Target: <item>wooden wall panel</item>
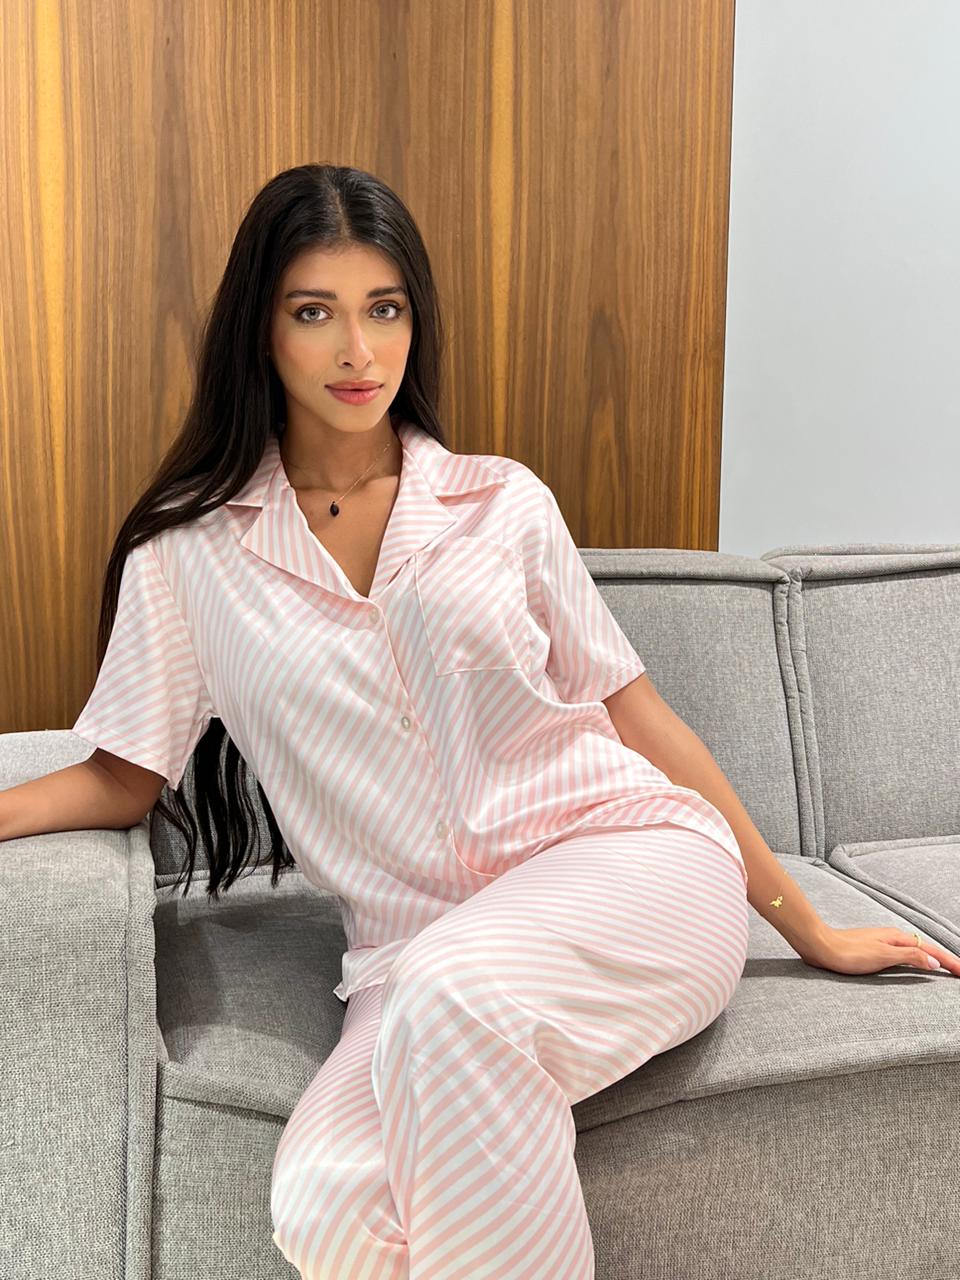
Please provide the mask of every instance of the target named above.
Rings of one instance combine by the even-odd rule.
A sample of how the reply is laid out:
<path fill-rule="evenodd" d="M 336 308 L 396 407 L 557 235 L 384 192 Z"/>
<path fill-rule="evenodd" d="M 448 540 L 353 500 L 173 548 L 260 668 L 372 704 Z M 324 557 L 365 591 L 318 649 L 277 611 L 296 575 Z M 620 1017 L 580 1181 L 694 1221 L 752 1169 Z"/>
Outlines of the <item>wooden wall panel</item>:
<path fill-rule="evenodd" d="M 442 412 L 451 448 L 519 457 L 551 484 L 579 545 L 717 548 L 734 0 L 473 0 L 402 3 L 398 0 L 193 0 L 7 0 L 0 8 L 0 168 L 4 226 L 0 299 L 0 487 L 0 732 L 70 725 L 93 685 L 100 579 L 115 531 L 176 430 L 188 402 L 194 343 L 242 213 L 258 189 L 279 170 L 310 160 L 349 164 L 378 173 L 409 204 L 421 228 L 437 275 L 448 339 Z"/>

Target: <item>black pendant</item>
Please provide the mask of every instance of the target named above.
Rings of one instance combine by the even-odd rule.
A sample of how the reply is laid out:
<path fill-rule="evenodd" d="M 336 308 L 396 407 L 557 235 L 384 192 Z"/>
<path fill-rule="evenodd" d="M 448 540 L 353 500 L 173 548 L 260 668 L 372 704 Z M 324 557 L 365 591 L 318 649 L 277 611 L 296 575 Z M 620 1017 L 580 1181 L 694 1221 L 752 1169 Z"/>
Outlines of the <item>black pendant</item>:
<path fill-rule="evenodd" d="M 330 510 L 331 515 L 335 516 L 339 514 L 339 508 L 335 500 L 334 502 L 331 503 Z"/>

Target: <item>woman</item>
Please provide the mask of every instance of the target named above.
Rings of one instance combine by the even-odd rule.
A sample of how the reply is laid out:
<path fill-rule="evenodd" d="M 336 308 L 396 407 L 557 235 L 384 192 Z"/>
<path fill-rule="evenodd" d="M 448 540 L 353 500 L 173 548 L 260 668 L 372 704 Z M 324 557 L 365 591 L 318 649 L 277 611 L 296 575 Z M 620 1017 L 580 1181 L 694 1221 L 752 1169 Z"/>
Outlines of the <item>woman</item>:
<path fill-rule="evenodd" d="M 187 892 L 199 838 L 210 862 L 209 893 L 228 888 L 257 850 L 241 804 L 246 767 L 252 768 L 273 839 L 273 879 L 294 863 L 314 885 L 339 897 L 348 946 L 336 995 L 347 1004 L 340 1041 L 299 1100 L 278 1144 L 270 1187 L 275 1243 L 303 1277 L 593 1277 L 593 1245 L 574 1158 L 572 1106 L 706 1028 L 728 1004 L 744 967 L 748 932 L 747 876 L 739 846 L 721 812 L 622 743 L 603 701 L 646 671 L 587 572 L 551 492 L 526 466 L 510 458 L 450 453 L 436 413 L 442 332 L 429 260 L 411 213 L 379 179 L 355 169 L 307 164 L 279 174 L 256 196 L 239 229 L 201 344 L 196 391 L 182 431 L 118 535 L 106 576 L 97 685 L 72 731 L 169 784 L 171 805 L 156 805 L 188 837 Z M 193 800 L 178 791 L 189 761 L 194 761 Z"/>

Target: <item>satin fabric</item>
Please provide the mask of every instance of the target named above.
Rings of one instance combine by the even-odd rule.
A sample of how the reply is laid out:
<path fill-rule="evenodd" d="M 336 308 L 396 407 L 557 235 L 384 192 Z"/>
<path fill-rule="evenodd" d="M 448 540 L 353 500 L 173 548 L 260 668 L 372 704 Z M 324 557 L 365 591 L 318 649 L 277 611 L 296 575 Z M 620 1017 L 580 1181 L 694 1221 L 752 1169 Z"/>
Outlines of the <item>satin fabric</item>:
<path fill-rule="evenodd" d="M 565 839 L 509 871 L 422 931 L 398 956 L 384 982 L 355 991 L 348 1000 L 340 1041 L 301 1096 L 280 1138 L 273 1166 L 271 1200 L 275 1244 L 306 1280 L 594 1280 L 593 1239 L 575 1161 L 576 1132 L 570 1107 L 706 1029 L 725 1010 L 742 974 L 747 952 L 748 906 L 743 878 L 725 848 L 698 832 L 664 823 Z"/>

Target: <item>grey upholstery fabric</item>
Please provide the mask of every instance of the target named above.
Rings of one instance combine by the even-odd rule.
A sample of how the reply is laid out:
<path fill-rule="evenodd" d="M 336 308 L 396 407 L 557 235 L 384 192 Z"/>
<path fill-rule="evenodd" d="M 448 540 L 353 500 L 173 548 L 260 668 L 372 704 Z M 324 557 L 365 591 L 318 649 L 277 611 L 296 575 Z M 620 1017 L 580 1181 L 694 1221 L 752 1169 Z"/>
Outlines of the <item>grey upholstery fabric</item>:
<path fill-rule="evenodd" d="M 149 820 L 128 831 L 80 831 L 30 837 L 1 845 L 4 1066 L 0 1278 L 274 1279 L 294 1274 L 271 1240 L 269 1190 L 273 1153 L 291 1109 L 338 1039 L 344 1008 L 332 993 L 345 943 L 336 902 L 289 871 L 272 890 L 267 862 L 214 903 L 196 879 L 188 897 L 170 888 L 183 856 L 176 831 Z M 594 1237 L 597 1280 L 763 1280 L 854 1279 L 901 1267 L 939 1277 L 960 1277 L 955 1128 L 960 1100 L 960 980 L 904 968 L 856 978 L 808 967 L 755 911 L 747 965 L 730 1007 L 702 1033 L 575 1107 L 578 1164 Z M 892 924 L 919 932 L 960 955 L 960 546 L 780 547 L 757 559 L 672 549 L 583 551 L 584 560 L 663 696 L 707 743 L 771 847 L 827 922 L 840 927 Z M 0 737 L 0 789 L 83 759 L 90 748 L 65 730 Z"/>

